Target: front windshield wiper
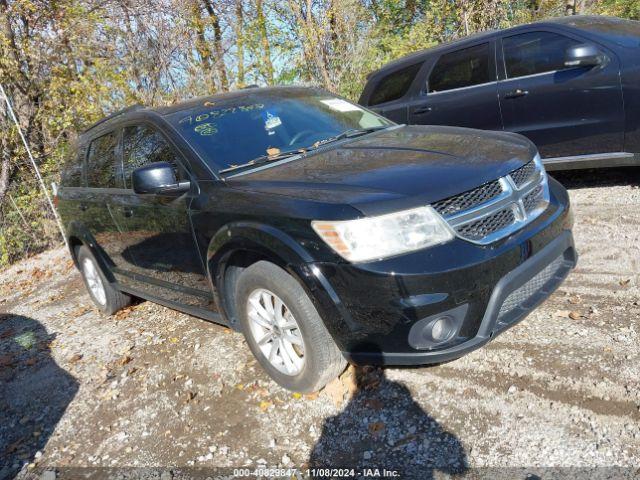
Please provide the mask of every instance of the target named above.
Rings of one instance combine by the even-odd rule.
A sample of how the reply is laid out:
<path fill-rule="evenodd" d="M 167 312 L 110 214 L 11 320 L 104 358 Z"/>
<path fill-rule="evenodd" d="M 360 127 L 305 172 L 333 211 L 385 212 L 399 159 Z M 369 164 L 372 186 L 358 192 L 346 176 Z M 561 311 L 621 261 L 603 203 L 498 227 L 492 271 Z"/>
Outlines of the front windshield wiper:
<path fill-rule="evenodd" d="M 231 166 L 218 171 L 220 173 L 226 173 L 240 169 L 258 165 L 291 157 L 304 154 L 311 150 L 314 150 L 329 143 L 348 138 L 352 138 L 379 130 L 389 128 L 386 126 L 375 126 L 377 127 L 349 129 L 333 137 L 317 141 L 310 146 L 299 148 L 295 150 L 287 151 L 272 155 L 263 155 L 255 158 L 245 163 Z"/>
<path fill-rule="evenodd" d="M 351 138 L 367 134 L 372 132 L 389 128 L 388 126 L 378 126 L 374 127 L 364 128 L 359 128 L 349 129 L 333 137 L 328 138 L 317 142 L 312 146 L 315 148 L 330 143 L 344 139 Z"/>
<path fill-rule="evenodd" d="M 263 155 L 255 158 L 245 163 L 231 166 L 221 170 L 219 170 L 219 173 L 225 173 L 236 170 L 257 165 L 279 160 L 287 158 L 305 153 L 308 149 L 303 148 L 295 150 L 282 152 L 274 155 Z"/>

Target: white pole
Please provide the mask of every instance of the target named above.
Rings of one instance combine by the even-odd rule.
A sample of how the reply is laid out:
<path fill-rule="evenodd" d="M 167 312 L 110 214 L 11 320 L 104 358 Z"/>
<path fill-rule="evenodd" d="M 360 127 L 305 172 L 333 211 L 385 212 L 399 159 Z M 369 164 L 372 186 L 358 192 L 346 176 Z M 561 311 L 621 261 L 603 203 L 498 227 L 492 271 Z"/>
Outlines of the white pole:
<path fill-rule="evenodd" d="M 7 107 L 12 119 L 15 124 L 19 134 L 35 172 L 43 192 L 52 211 L 57 224 L 65 244 L 68 247 L 67 241 L 63 226 L 48 192 L 46 186 L 26 140 L 22 132 L 22 130 L 15 115 L 14 111 L 1 83 L 0 86 L 0 92 L 4 98 Z"/>

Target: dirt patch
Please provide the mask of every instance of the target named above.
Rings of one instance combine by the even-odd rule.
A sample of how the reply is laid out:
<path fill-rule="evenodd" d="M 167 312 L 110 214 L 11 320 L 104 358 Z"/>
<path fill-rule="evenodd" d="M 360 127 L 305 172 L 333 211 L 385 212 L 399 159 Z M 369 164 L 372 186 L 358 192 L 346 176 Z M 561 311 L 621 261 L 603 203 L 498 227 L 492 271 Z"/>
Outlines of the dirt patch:
<path fill-rule="evenodd" d="M 569 185 L 576 221 L 575 236 L 580 262 L 561 289 L 518 326 L 501 335 L 489 345 L 457 361 L 435 367 L 415 369 L 391 368 L 371 373 L 379 378 L 373 387 L 359 389 L 356 396 L 329 394 L 298 396 L 279 388 L 260 370 L 239 333 L 147 302 L 140 303 L 111 318 L 96 313 L 64 248 L 46 252 L 0 273 L 0 418 L 0 478 L 18 470 L 26 477 L 33 467 L 211 467 L 332 465 L 401 467 L 406 477 L 426 478 L 433 472 L 458 473 L 474 467 L 557 467 L 636 466 L 640 463 L 640 357 L 639 350 L 640 308 L 640 191 L 635 170 L 569 173 L 559 177 Z"/>

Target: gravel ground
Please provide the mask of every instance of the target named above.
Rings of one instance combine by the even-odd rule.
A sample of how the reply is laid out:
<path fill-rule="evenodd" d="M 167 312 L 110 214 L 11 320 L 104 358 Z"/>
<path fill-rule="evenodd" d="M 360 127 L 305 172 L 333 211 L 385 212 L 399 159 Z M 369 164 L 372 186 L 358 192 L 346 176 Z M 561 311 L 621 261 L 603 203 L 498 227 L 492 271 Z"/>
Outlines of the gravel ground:
<path fill-rule="evenodd" d="M 350 369 L 320 394 L 303 396 L 280 389 L 260 370 L 239 333 L 144 301 L 110 318 L 96 312 L 64 249 L 51 250 L 0 273 L 0 478 L 31 477 L 41 470 L 86 467 L 163 467 L 166 471 L 145 471 L 153 478 L 177 478 L 191 467 L 319 467 L 386 468 L 399 471 L 403 478 L 428 478 L 466 473 L 471 476 L 522 478 L 528 473 L 550 474 L 544 467 L 557 467 L 556 474 L 574 478 L 581 472 L 593 479 L 596 472 L 634 477 L 640 466 L 640 296 L 640 173 L 631 169 L 556 175 L 570 190 L 576 221 L 574 234 L 581 257 L 577 268 L 558 291 L 523 322 L 483 348 L 454 362 L 427 368 Z M 120 478 L 143 475 L 144 470 L 120 470 Z M 571 468 L 628 467 L 620 470 L 571 470 Z"/>

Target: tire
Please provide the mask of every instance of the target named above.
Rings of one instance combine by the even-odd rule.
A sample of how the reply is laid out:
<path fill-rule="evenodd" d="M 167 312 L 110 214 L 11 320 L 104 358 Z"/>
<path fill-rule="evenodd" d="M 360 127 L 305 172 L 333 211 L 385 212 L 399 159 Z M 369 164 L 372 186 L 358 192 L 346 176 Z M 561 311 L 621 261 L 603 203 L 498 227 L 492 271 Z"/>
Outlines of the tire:
<path fill-rule="evenodd" d="M 303 393 L 309 393 L 319 390 L 345 370 L 346 362 L 325 326 L 311 300 L 297 280 L 279 267 L 267 261 L 260 261 L 248 267 L 240 274 L 236 287 L 236 306 L 242 331 L 252 352 L 262 367 L 274 381 L 286 389 Z M 274 317 L 278 316 L 277 325 L 270 328 L 263 326 L 265 315 L 270 313 L 268 304 L 271 304 Z M 279 317 L 276 313 L 279 299 L 283 303 Z M 290 339 L 297 342 L 302 339 L 302 347 Z M 259 342 L 270 335 L 270 340 Z M 255 306 L 257 300 L 261 307 Z"/>
<path fill-rule="evenodd" d="M 80 271 L 86 288 L 92 300 L 98 309 L 104 314 L 111 315 L 131 304 L 132 298 L 128 295 L 123 293 L 118 290 L 107 280 L 88 247 L 83 245 L 77 249 L 77 258 Z"/>

